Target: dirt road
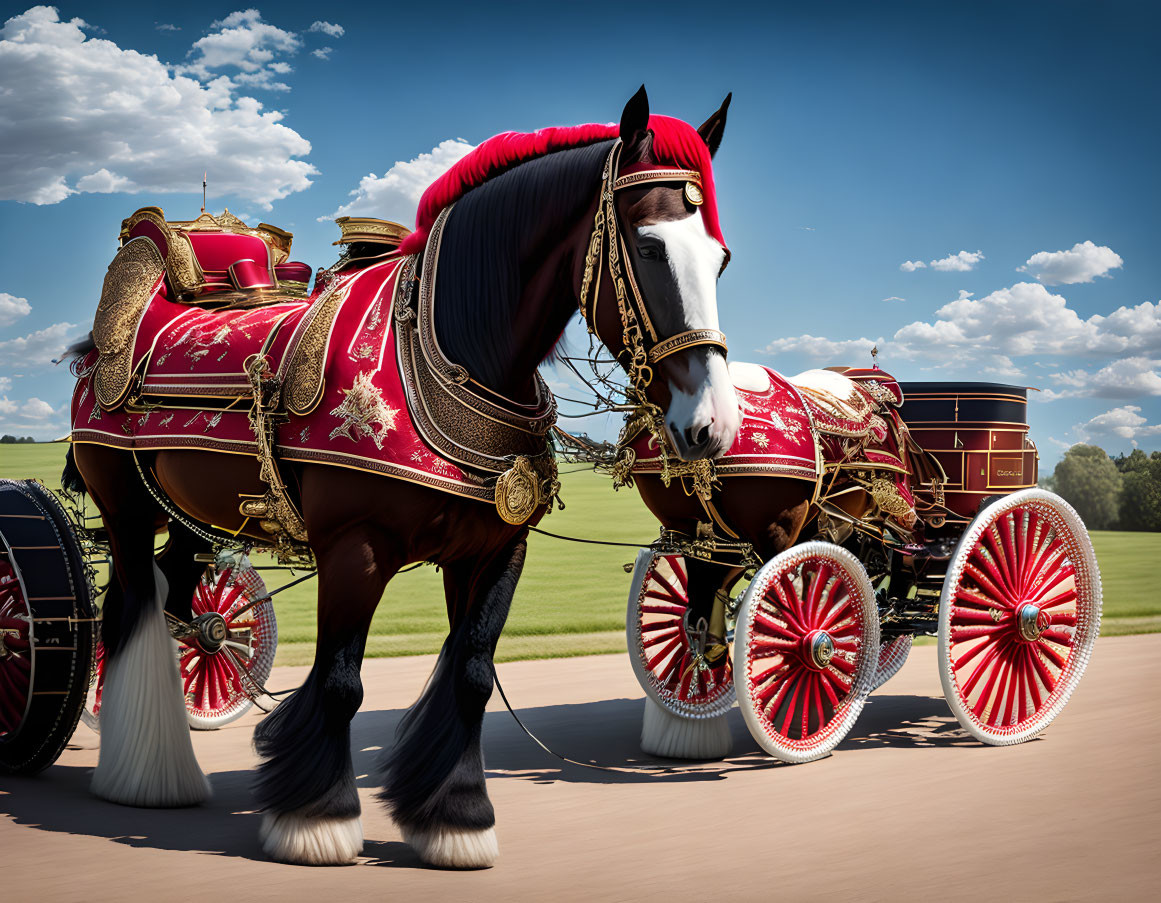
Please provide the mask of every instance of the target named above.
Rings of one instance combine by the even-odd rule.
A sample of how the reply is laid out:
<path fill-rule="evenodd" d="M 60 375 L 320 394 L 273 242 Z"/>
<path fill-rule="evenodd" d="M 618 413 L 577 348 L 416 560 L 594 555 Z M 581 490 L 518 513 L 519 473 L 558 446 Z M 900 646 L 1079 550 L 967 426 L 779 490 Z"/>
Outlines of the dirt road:
<path fill-rule="evenodd" d="M 216 791 L 212 803 L 194 810 L 162 811 L 123 808 L 96 801 L 86 792 L 98 738 L 83 726 L 56 766 L 34 779 L 0 778 L 0 898 L 6 901 L 165 899 L 217 901 L 398 899 L 495 900 L 864 900 L 1001 898 L 1018 900 L 1125 899 L 1152 896 L 1161 877 L 1161 680 L 1161 635 L 1102 639 L 1073 701 L 1041 739 L 1013 748 L 987 748 L 966 739 L 941 699 L 933 646 L 917 648 L 901 673 L 872 697 L 849 738 L 827 760 L 792 767 L 775 764 L 756 749 L 735 709 L 731 714 L 736 749 L 728 761 L 655 767 L 637 748 L 642 696 L 622 655 L 500 665 L 501 681 L 531 728 L 564 754 L 645 772 L 604 773 L 558 763 L 524 737 L 508 714 L 493 704 L 484 724 L 489 789 L 497 810 L 501 858 L 488 872 L 446 872 L 423 868 L 374 799 L 374 764 L 432 665 L 432 658 L 370 660 L 365 666 L 366 701 L 353 726 L 353 749 L 364 809 L 365 857 L 350 868 L 311 869 L 266 862 L 258 847 L 249 787 L 255 714 L 216 733 L 195 734 L 195 747 Z M 306 669 L 276 670 L 271 687 L 294 686 Z"/>

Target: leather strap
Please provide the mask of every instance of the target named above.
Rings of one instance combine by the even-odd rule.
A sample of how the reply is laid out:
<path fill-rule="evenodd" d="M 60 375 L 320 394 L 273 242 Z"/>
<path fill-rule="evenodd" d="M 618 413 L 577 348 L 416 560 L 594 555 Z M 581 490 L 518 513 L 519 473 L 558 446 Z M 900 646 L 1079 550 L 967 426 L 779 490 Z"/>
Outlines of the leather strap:
<path fill-rule="evenodd" d="M 693 182 L 700 188 L 702 183 L 701 176 L 697 171 L 681 169 L 656 167 L 627 173 L 620 176 L 614 181 L 613 187 L 614 191 L 635 187 L 645 183 L 654 182 Z"/>
<path fill-rule="evenodd" d="M 685 349 L 700 345 L 707 345 L 720 348 L 724 355 L 727 351 L 726 336 L 718 330 L 706 328 L 686 331 L 678 334 L 659 342 L 649 350 L 648 355 L 650 363 L 655 363 L 672 354 Z"/>

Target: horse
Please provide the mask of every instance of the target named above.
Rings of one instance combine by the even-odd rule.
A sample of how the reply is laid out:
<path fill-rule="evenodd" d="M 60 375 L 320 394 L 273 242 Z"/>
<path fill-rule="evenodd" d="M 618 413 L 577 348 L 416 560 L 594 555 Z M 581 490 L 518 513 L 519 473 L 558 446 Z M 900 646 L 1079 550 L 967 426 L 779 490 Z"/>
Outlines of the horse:
<path fill-rule="evenodd" d="M 443 217 L 434 317 L 438 344 L 476 388 L 498 403 L 525 410 L 536 401 L 538 364 L 550 357 L 576 311 L 625 368 L 635 397 L 663 417 L 672 443 L 684 460 L 712 458 L 729 447 L 741 421 L 717 319 L 716 283 L 728 255 L 718 224 L 710 162 L 722 139 L 730 98 L 699 128 L 651 114 L 644 85 L 624 106 L 619 124 L 502 135 L 483 144 L 430 187 L 421 202 L 417 230 L 400 251 L 419 254 L 439 215 Z M 350 723 L 363 699 L 360 669 L 371 618 L 392 576 L 409 563 L 433 562 L 442 569 L 450 631 L 426 687 L 405 715 L 384 765 L 383 799 L 405 839 L 429 865 L 456 868 L 489 867 L 498 855 L 494 811 L 485 786 L 481 741 L 482 718 L 493 687 L 492 658 L 524 563 L 527 533 L 547 509 L 542 498 L 529 518 L 514 524 L 489 506 L 423 485 L 327 464 L 293 463 L 282 466 L 298 500 L 318 574 L 318 627 L 314 664 L 304 683 L 257 726 L 254 742 L 261 759 L 255 785 L 263 850 L 274 860 L 315 865 L 348 863 L 362 851 L 362 827 L 350 747 Z M 199 804 L 211 790 L 193 754 L 163 610 L 186 610 L 209 542 L 184 521 L 229 529 L 260 543 L 270 536 L 239 515 L 238 498 L 263 492 L 254 458 L 195 449 L 166 449 L 141 455 L 156 481 L 146 486 L 133 455 L 122 449 L 77 441 L 73 448 L 76 472 L 99 510 L 110 541 L 113 573 L 102 616 L 106 663 L 100 757 L 91 785 L 96 796 L 125 805 L 172 807 Z M 169 544 L 155 561 L 154 536 L 168 522 L 158 492 L 183 516 L 168 521 Z"/>
<path fill-rule="evenodd" d="M 912 480 L 946 479 L 936 462 L 914 444 L 886 401 L 888 390 L 866 395 L 865 410 L 840 426 L 850 429 L 863 417 L 868 430 L 876 418 L 894 445 L 877 447 L 871 439 L 835 439 L 817 407 L 809 422 L 808 432 L 815 434 L 800 465 L 782 463 L 794 459 L 772 457 L 759 464 L 753 455 L 805 453 L 792 445 L 798 441 L 799 423 L 788 426 L 775 414 L 782 435 L 773 436 L 770 410 L 752 408 L 748 399 L 764 397 L 771 389 L 773 374 L 758 365 L 732 360 L 728 368 L 745 411 L 737 443 L 713 464 L 713 478 L 698 486 L 691 469 L 678 467 L 668 474 L 642 465 L 634 455 L 631 479 L 647 508 L 668 532 L 682 537 L 719 543 L 736 551 L 707 556 L 684 555 L 686 612 L 683 625 L 687 647 L 705 646 L 705 662 L 714 672 L 714 681 L 721 684 L 728 659 L 724 601 L 752 565 L 769 561 L 807 538 L 817 537 L 841 544 L 852 537 L 852 523 L 868 522 L 873 515 L 886 516 L 864 479 L 850 479 L 849 467 L 860 461 L 868 472 L 875 468 L 863 458 L 862 443 L 869 442 L 881 452 L 885 447 L 907 461 Z M 648 753 L 675 758 L 722 758 L 732 745 L 725 717 L 677 717 L 647 699 L 642 727 L 642 749 Z M 797 387 L 803 380 L 819 389 L 819 379 L 832 392 L 829 403 L 865 392 L 836 370 L 861 379 L 864 387 L 882 382 L 898 389 L 893 377 L 880 370 L 839 369 L 808 371 L 788 380 L 778 375 L 783 400 L 795 399 L 803 418 L 811 405 Z M 638 429 L 637 439 L 622 435 L 630 451 L 649 433 Z M 760 444 L 754 443 L 754 428 L 762 429 Z M 630 415 L 628 431 L 641 421 Z M 749 555 L 735 554 L 740 544 Z M 820 463 L 811 467 L 817 449 Z"/>

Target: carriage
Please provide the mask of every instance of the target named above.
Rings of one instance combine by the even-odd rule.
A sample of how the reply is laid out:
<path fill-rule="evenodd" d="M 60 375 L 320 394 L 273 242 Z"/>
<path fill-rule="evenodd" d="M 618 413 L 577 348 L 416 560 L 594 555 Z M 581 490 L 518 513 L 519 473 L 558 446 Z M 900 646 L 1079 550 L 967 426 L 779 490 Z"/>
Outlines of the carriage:
<path fill-rule="evenodd" d="M 1096 559 L 1084 524 L 1064 499 L 1037 487 L 1038 454 L 1028 435 L 1026 387 L 978 382 L 917 382 L 900 384 L 881 369 L 809 371 L 792 380 L 740 366 L 744 423 L 731 453 L 715 462 L 713 484 L 694 472 L 670 473 L 671 486 L 642 493 L 669 526 L 636 558 L 627 609 L 628 646 L 635 674 L 647 696 L 642 741 L 647 752 L 680 756 L 724 756 L 730 742 L 723 715 L 737 701 L 752 736 L 772 756 L 790 763 L 809 761 L 828 754 L 851 729 L 869 694 L 899 672 L 917 636 L 937 636 L 940 678 L 946 700 L 962 728 L 983 744 L 1008 745 L 1035 737 L 1058 715 L 1084 673 L 1099 631 L 1102 591 Z M 762 477 L 802 480 L 811 498 L 797 541 L 763 562 L 753 518 L 738 528 L 731 514 L 771 499 Z M 652 436 L 632 446 L 647 455 L 625 463 L 635 479 L 656 479 L 664 466 L 662 446 Z M 773 427 L 797 429 L 805 440 L 796 447 Z M 747 476 L 745 493 L 725 491 Z M 685 501 L 684 510 L 674 513 L 673 499 Z"/>

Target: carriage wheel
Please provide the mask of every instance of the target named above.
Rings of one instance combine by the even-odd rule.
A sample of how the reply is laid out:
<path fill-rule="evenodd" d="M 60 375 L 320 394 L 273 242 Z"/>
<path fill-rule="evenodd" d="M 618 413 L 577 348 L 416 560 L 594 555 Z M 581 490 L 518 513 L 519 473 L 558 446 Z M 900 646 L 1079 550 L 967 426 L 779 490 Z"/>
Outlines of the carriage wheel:
<path fill-rule="evenodd" d="M 876 670 L 871 690 L 877 690 L 899 672 L 908 658 L 913 642 L 913 637 L 909 635 L 903 635 L 882 641 L 880 646 Z"/>
<path fill-rule="evenodd" d="M 736 627 L 734 661 L 739 676 L 739 704 L 751 734 L 770 755 L 788 763 L 801 763 L 825 756 L 842 740 L 856 720 L 871 689 L 879 653 L 879 623 L 874 593 L 863 567 L 851 553 L 831 543 L 812 541 L 785 551 L 759 569 L 744 596 Z"/>
<path fill-rule="evenodd" d="M 23 720 L 30 702 L 31 678 L 30 635 L 32 615 L 24 596 L 18 576 L 7 558 L 0 558 L 0 737 L 4 737 L 16 730 Z"/>
<path fill-rule="evenodd" d="M 94 620 L 88 574 L 80 547 L 64 509 L 46 488 L 36 481 L 0 480 L 0 772 L 32 774 L 55 762 L 75 728 L 84 700 L 92 661 Z"/>
<path fill-rule="evenodd" d="M 253 704 L 252 689 L 263 686 L 271 671 L 277 644 L 277 629 L 272 600 L 267 599 L 238 614 L 245 607 L 266 594 L 265 584 L 253 566 L 246 563 L 239 566 L 208 570 L 195 589 L 192 608 L 195 625 L 202 627 L 198 637 L 182 640 L 178 652 L 190 726 L 200 730 L 216 729 L 242 716 Z"/>
<path fill-rule="evenodd" d="M 642 549 L 637 556 L 629 597 L 626 619 L 630 657 L 639 683 L 651 699 L 671 714 L 692 719 L 717 717 L 728 711 L 735 701 L 732 667 L 728 648 L 712 665 L 697 656 L 691 637 L 696 635 L 696 625 L 687 625 L 689 604 L 687 571 L 683 555 Z"/>
<path fill-rule="evenodd" d="M 239 615 L 234 613 L 266 594 L 266 586 L 255 569 L 247 563 L 235 568 L 208 569 L 195 589 L 192 601 L 193 624 L 201 628 L 199 636 L 179 641 L 176 646 L 186 699 L 187 718 L 192 729 L 215 730 L 242 716 L 251 706 L 253 684 L 242 676 L 244 672 L 260 687 L 270 675 L 277 644 L 277 629 L 272 600 L 266 599 Z M 104 672 L 104 646 L 98 642 L 93 679 L 83 719 L 93 730 L 99 730 L 99 714 Z"/>
<path fill-rule="evenodd" d="M 939 661 L 945 697 L 961 725 L 975 738 L 991 745 L 1009 745 L 1029 739 L 1047 727 L 1065 705 L 1086 669 L 1100 628 L 1101 584 L 1096 558 L 1086 529 L 1076 512 L 1056 495 L 1033 487 L 1006 497 L 983 509 L 966 531 L 950 563 L 941 599 L 939 627 Z"/>

